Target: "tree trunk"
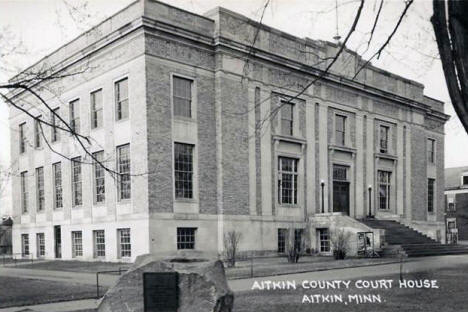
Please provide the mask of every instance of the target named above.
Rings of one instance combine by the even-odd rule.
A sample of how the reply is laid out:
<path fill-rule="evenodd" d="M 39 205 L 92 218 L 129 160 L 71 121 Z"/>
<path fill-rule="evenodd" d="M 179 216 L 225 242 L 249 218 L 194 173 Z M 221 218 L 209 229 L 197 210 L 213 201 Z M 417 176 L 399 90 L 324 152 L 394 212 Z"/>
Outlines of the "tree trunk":
<path fill-rule="evenodd" d="M 435 34 L 441 60 L 446 82 L 451 100 L 455 110 L 466 132 L 468 133 L 468 37 L 468 1 L 433 0 L 433 15 L 431 19 Z M 445 11 L 448 6 L 448 17 Z"/>

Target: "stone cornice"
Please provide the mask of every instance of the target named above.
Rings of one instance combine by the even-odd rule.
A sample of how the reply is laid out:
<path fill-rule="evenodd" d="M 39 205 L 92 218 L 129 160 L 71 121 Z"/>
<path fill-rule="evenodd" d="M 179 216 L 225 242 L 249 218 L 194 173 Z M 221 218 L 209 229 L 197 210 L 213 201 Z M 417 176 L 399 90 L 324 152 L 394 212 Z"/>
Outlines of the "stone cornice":
<path fill-rule="evenodd" d="M 330 83 L 342 87 L 346 87 L 360 92 L 369 95 L 380 97 L 390 101 L 395 102 L 407 108 L 417 109 L 422 111 L 426 114 L 439 119 L 445 122 L 451 117 L 447 115 L 431 109 L 429 105 L 383 90 L 377 88 L 333 73 L 327 73 L 327 75 L 321 78 L 321 83 Z M 323 70 L 302 63 L 282 56 L 265 51 L 253 48 L 253 52 L 249 53 L 250 48 L 242 44 L 223 37 L 216 37 L 215 42 L 216 50 L 234 51 L 252 57 L 251 54 L 258 60 L 274 64 L 278 66 L 285 67 L 312 76 L 315 78 L 323 74 Z"/>
<path fill-rule="evenodd" d="M 323 70 L 303 63 L 299 61 L 263 50 L 251 47 L 239 42 L 220 36 L 213 38 L 205 34 L 170 24 L 144 16 L 140 17 L 124 25 L 118 29 L 102 37 L 70 56 L 66 56 L 56 64 L 51 64 L 55 72 L 57 73 L 71 66 L 134 31 L 143 27 L 145 32 L 151 32 L 156 31 L 173 38 L 178 37 L 201 44 L 207 48 L 211 47 L 214 52 L 233 51 L 245 56 L 254 57 L 256 61 L 266 62 L 281 67 L 285 67 L 309 76 L 313 79 L 322 75 Z M 378 97 L 397 103 L 407 108 L 415 109 L 424 112 L 426 115 L 444 122 L 448 120 L 450 116 L 438 111 L 433 110 L 429 105 L 399 95 L 332 73 L 328 73 L 321 80 L 322 83 L 334 85 L 351 89 L 361 94 Z M 21 95 L 22 91 L 10 93 L 14 96 Z M 46 57 L 36 64 L 35 67 L 49 57 Z M 288 37 L 300 39 L 291 35 Z"/>

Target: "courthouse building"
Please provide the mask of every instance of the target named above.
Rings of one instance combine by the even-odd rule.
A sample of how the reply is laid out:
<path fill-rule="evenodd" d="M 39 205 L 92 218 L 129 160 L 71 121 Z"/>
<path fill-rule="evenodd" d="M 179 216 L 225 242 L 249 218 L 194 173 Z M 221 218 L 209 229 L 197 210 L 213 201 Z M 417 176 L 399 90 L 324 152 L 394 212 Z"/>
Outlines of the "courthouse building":
<path fill-rule="evenodd" d="M 342 228 L 352 233 L 352 247 L 356 245 L 356 232 L 374 232 L 377 246 L 383 241 L 382 231 L 370 228 L 361 221 L 367 217 L 397 221 L 443 241 L 444 225 L 444 125 L 448 116 L 443 113 L 443 103 L 425 96 L 423 85 L 372 66 L 365 67 L 353 80 L 354 72 L 365 63 L 355 52 L 346 49 L 328 74 L 303 92 L 305 85 L 320 76 L 340 47 L 336 43 L 299 38 L 254 21 L 226 9 L 216 8 L 201 16 L 152 0 L 138 0 L 38 62 L 31 68 L 53 68 L 59 73 L 81 73 L 42 83 L 36 86 L 55 114 L 29 93 L 19 90 L 11 94 L 12 100 L 23 104 L 30 115 L 11 107 L 10 115 L 11 137 L 12 164 L 17 173 L 13 180 L 13 252 L 48 258 L 76 259 L 131 260 L 143 253 L 162 253 L 185 249 L 212 252 L 222 252 L 224 233 L 234 230 L 242 233 L 239 248 L 242 253 L 284 253 L 288 234 L 292 228 L 296 240 L 304 240 L 306 249 L 330 254 L 330 239 L 336 230 Z M 80 135 L 91 137 L 88 151 L 119 175 L 113 174 L 97 164 L 70 134 L 35 122 L 31 116 L 39 116 L 52 124 L 61 125 L 56 115 L 63 117 Z"/>

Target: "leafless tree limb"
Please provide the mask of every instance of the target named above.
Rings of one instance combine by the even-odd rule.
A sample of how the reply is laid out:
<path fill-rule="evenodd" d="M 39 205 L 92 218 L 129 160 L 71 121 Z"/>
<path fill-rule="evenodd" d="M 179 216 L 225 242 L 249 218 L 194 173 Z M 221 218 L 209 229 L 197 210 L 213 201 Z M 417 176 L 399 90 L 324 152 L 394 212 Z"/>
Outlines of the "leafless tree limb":
<path fill-rule="evenodd" d="M 357 70 L 352 79 L 355 79 L 360 72 L 369 65 L 369 64 L 375 57 L 379 58 L 382 52 L 387 46 L 388 45 L 398 29 L 406 14 L 408 10 L 412 4 L 414 0 L 408 0 L 405 5 L 405 7 L 396 24 L 392 31 L 380 48 Z"/>

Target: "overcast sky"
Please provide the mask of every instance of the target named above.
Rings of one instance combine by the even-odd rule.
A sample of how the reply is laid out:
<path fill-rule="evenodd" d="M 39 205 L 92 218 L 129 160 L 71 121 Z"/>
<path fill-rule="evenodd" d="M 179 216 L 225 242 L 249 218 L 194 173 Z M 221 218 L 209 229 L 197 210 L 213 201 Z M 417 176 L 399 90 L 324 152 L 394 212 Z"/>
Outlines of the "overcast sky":
<path fill-rule="evenodd" d="M 1 59 L 3 66 L 0 72 L 0 83 L 9 78 L 14 72 L 31 64 L 132 2 L 128 0 L 93 0 L 87 2 L 87 8 L 82 7 L 85 1 L 67 0 L 68 5 L 62 0 L 0 0 L 0 32 L 9 39 L 0 39 L 0 44 L 8 43 L 21 45 L 20 53 Z M 391 44 L 382 55 L 380 59 L 372 62 L 376 66 L 425 84 L 425 94 L 446 102 L 445 109 L 446 113 L 453 116 L 446 126 L 445 167 L 468 165 L 468 138 L 454 112 L 449 99 L 440 63 L 437 58 L 437 50 L 429 19 L 432 13 L 430 0 L 420 0 L 414 2 Z M 338 11 L 333 0 L 271 0 L 262 21 L 268 25 L 300 37 L 307 37 L 332 41 L 337 31 L 343 38 L 349 29 L 359 4 L 358 0 L 338 0 Z M 391 32 L 404 5 L 403 0 L 387 0 L 382 10 L 381 17 L 372 44 L 366 53 L 367 41 L 380 1 L 372 0 L 366 2 L 361 20 L 348 45 L 368 58 Z M 201 14 L 217 6 L 222 6 L 259 21 L 266 0 L 174 0 L 163 1 L 186 10 Z M 8 110 L 5 104 L 0 101 L 0 165 L 9 167 L 9 139 Z M 4 45 L 0 49 L 0 55 L 5 49 Z M 4 66 L 11 70 L 6 71 Z M 77 11 L 72 8 L 77 7 Z"/>

